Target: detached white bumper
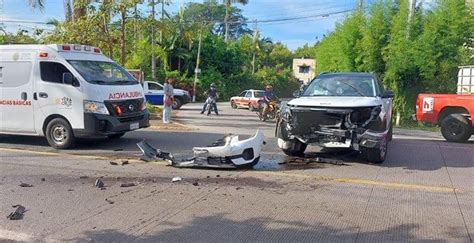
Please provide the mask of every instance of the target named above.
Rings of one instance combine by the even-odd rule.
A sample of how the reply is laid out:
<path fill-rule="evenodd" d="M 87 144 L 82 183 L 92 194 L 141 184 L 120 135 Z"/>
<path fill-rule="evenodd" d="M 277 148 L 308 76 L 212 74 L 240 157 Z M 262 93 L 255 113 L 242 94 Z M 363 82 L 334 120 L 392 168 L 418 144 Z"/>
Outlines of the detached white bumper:
<path fill-rule="evenodd" d="M 229 161 L 236 166 L 243 166 L 254 163 L 258 162 L 264 141 L 265 138 L 263 132 L 259 130 L 257 130 L 256 134 L 251 138 L 239 141 L 239 137 L 237 135 L 233 135 L 225 137 L 223 141 L 215 146 L 203 147 L 197 147 L 193 148 L 195 158 L 207 158 L 207 160 L 217 159 L 220 160 Z"/>

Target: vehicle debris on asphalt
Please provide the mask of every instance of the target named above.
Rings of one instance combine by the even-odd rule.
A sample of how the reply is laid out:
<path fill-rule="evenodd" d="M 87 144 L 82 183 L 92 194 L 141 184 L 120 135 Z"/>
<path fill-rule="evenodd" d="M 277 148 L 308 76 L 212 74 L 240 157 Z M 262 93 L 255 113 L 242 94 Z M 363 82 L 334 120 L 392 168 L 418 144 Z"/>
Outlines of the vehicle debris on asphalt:
<path fill-rule="evenodd" d="M 26 183 L 22 183 L 18 185 L 21 187 L 33 187 L 33 185 Z"/>
<path fill-rule="evenodd" d="M 19 220 L 23 218 L 25 211 L 26 213 L 26 208 L 24 206 L 20 205 L 13 205 L 12 207 L 17 209 L 6 217 L 11 220 Z"/>
<path fill-rule="evenodd" d="M 173 177 L 172 180 L 172 182 L 177 182 L 182 181 L 182 178 L 180 177 Z"/>
<path fill-rule="evenodd" d="M 121 163 L 122 166 L 130 164 L 129 163 L 129 161 L 127 160 L 122 160 Z"/>
<path fill-rule="evenodd" d="M 134 183 L 123 183 L 119 186 L 122 187 L 132 187 L 137 185 Z"/>
<path fill-rule="evenodd" d="M 113 161 L 108 162 L 112 165 L 117 165 L 119 164 Z"/>
<path fill-rule="evenodd" d="M 110 204 L 114 204 L 114 201 L 111 200 L 106 198 L 105 201 L 109 203 Z"/>
<path fill-rule="evenodd" d="M 242 168 L 251 168 L 259 162 L 262 147 L 265 143 L 264 139 L 265 139 L 263 132 L 261 130 L 257 130 L 256 134 L 252 137 L 244 140 L 239 140 L 239 136 L 235 135 L 228 135 L 216 141 L 210 145 L 205 147 L 193 147 L 193 158 L 177 161 L 171 153 L 165 152 L 162 151 L 153 147 L 144 140 L 137 144 L 143 154 L 140 159 L 147 161 L 155 161 L 159 159 L 166 160 L 171 166 L 185 168 L 193 167 L 214 168 L 225 168 L 229 169 Z"/>
<path fill-rule="evenodd" d="M 86 179 L 90 177 L 87 176 L 80 176 L 79 179 Z"/>
<path fill-rule="evenodd" d="M 96 179 L 95 184 L 94 183 L 95 187 L 102 188 L 100 189 L 104 188 L 105 185 L 103 181 L 99 179 Z"/>
<path fill-rule="evenodd" d="M 143 154 L 140 158 L 142 160 L 148 162 L 156 161 L 161 159 L 166 161 L 171 164 L 174 163 L 174 157 L 170 153 L 164 152 L 158 149 L 156 149 L 146 142 L 146 140 L 142 140 L 141 142 L 137 143 L 138 148 L 139 147 Z"/>

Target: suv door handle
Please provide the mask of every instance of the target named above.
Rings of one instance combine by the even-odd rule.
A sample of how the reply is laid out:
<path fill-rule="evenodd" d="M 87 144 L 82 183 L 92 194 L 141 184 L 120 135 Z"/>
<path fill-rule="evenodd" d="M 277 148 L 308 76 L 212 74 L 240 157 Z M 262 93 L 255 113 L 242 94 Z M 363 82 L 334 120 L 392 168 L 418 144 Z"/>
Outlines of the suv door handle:
<path fill-rule="evenodd" d="M 39 95 L 40 98 L 48 98 L 48 94 L 43 92 L 40 92 Z"/>
<path fill-rule="evenodd" d="M 22 92 L 21 94 L 21 98 L 24 102 L 25 101 L 29 98 L 28 97 L 26 92 Z"/>

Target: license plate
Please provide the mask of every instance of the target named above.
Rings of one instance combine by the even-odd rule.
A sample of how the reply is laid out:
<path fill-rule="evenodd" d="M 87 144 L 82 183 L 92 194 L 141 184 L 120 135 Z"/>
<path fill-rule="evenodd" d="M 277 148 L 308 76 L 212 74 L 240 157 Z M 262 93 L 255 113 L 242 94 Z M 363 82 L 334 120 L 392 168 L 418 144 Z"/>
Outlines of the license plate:
<path fill-rule="evenodd" d="M 130 124 L 130 130 L 134 130 L 139 129 L 139 123 L 134 123 Z"/>

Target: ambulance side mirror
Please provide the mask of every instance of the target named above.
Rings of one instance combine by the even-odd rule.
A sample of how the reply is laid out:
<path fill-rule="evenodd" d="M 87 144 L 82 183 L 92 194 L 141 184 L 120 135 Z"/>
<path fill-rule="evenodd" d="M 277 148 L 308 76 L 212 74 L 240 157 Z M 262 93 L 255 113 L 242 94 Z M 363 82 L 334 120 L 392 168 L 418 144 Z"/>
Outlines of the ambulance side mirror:
<path fill-rule="evenodd" d="M 78 87 L 79 86 L 79 82 L 77 80 L 71 73 L 67 72 L 65 73 L 63 73 L 62 80 L 64 84 L 68 84 L 74 86 L 74 87 Z"/>

